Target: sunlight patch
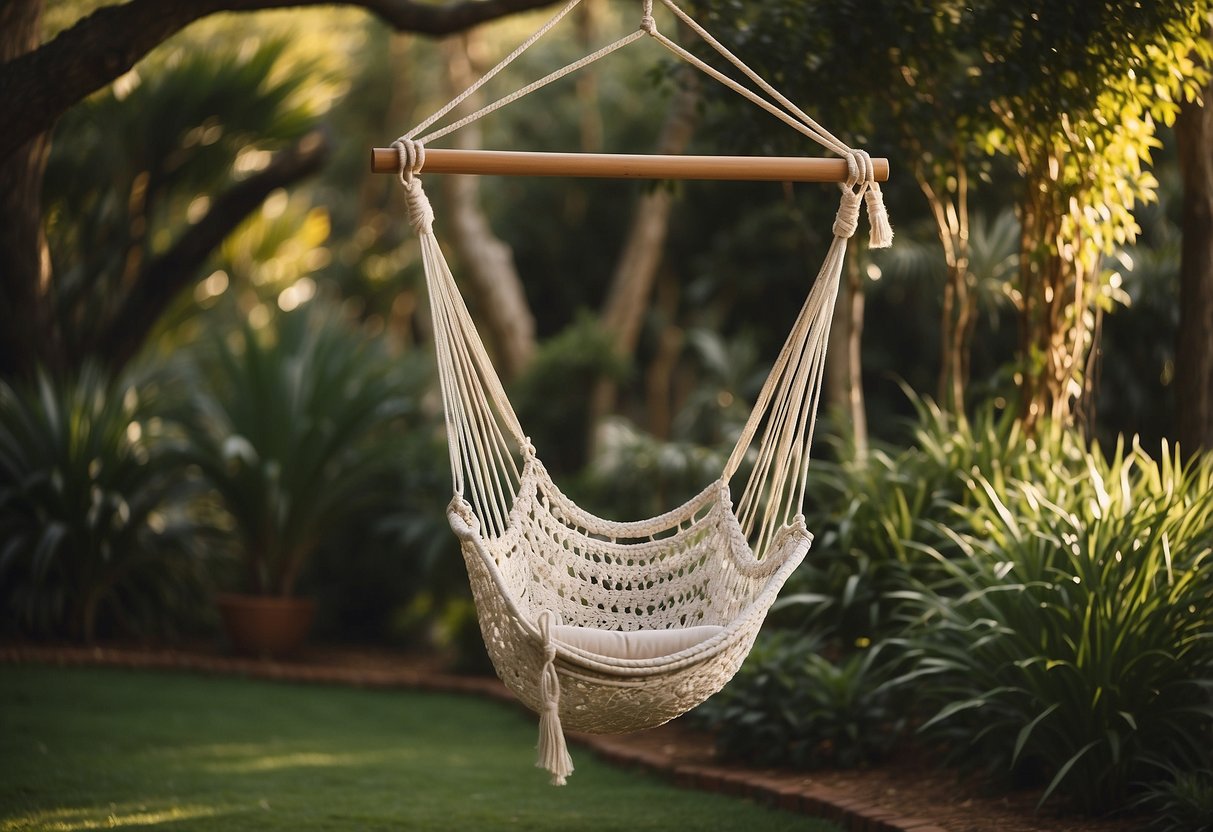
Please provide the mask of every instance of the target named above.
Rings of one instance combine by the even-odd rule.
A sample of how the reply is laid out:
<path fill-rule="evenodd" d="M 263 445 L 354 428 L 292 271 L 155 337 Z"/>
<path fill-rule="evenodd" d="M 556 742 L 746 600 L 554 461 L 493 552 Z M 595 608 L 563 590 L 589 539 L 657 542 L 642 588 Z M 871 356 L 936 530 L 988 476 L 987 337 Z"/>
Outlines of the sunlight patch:
<path fill-rule="evenodd" d="M 153 826 L 159 824 L 227 814 L 230 810 L 200 805 L 183 805 L 152 809 L 142 804 L 119 806 L 112 804 L 106 807 L 66 808 L 38 811 L 25 816 L 5 820 L 0 827 L 5 832 L 36 827 L 55 832 L 75 832 L 81 830 L 107 829 L 129 826 Z"/>

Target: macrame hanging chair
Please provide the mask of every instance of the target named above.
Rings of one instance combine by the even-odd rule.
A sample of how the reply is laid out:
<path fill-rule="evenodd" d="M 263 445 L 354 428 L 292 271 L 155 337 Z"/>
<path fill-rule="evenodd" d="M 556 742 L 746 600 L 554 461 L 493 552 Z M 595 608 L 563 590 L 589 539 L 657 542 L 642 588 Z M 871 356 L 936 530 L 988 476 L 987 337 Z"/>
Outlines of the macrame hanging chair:
<path fill-rule="evenodd" d="M 874 247 L 888 246 L 891 235 L 871 157 L 844 145 L 758 76 L 670 0 L 661 1 L 681 21 L 754 84 L 766 97 L 715 69 L 662 34 L 654 23 L 651 2 L 645 2 L 639 30 L 448 126 L 420 136 L 567 15 L 580 1 L 571 0 L 556 16 L 470 88 L 387 149 L 406 190 L 410 222 L 419 236 L 430 302 L 454 489 L 447 518 L 461 545 L 486 647 L 500 678 L 520 700 L 540 715 L 539 760 L 558 785 L 573 771 L 562 730 L 615 734 L 653 727 L 686 712 L 720 689 L 739 668 L 780 588 L 805 557 L 812 538 L 800 514 L 831 318 L 847 241 L 855 232 L 860 202 L 866 197 Z M 582 510 L 554 484 L 512 409 L 433 232 L 434 215 L 418 174 L 426 163 L 426 144 L 642 37 L 648 37 L 840 157 L 841 202 L 827 256 L 719 479 L 682 506 L 648 520 L 615 523 Z M 445 151 L 444 169 L 487 172 L 483 154 L 461 169 L 457 151 Z M 744 461 L 753 463 L 737 506 L 731 498 L 730 482 Z M 570 160 L 557 154 L 533 164 L 569 171 Z M 750 178 L 743 169 L 722 178 Z M 705 170 L 704 178 L 717 178 L 719 169 Z M 798 178 L 823 179 L 820 170 Z M 672 156 L 658 166 L 673 169 Z"/>

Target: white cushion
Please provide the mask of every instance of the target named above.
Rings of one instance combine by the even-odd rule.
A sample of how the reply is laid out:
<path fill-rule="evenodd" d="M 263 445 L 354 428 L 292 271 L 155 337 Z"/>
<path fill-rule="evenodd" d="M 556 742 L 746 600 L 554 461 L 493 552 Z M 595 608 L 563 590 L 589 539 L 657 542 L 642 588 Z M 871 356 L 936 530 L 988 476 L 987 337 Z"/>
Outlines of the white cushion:
<path fill-rule="evenodd" d="M 673 654 L 697 645 L 723 632 L 723 626 L 703 625 L 677 629 L 655 630 L 618 631 L 562 625 L 552 627 L 552 634 L 555 639 L 566 644 L 600 656 L 619 659 L 651 659 Z"/>

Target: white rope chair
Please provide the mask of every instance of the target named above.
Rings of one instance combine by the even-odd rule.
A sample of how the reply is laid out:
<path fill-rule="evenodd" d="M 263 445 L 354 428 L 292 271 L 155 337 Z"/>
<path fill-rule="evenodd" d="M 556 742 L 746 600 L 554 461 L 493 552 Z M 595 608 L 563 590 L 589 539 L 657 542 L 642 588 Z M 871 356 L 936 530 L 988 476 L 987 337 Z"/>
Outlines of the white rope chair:
<path fill-rule="evenodd" d="M 460 541 L 487 650 L 502 681 L 541 718 L 538 762 L 560 785 L 573 770 L 562 731 L 625 732 L 656 726 L 682 714 L 718 690 L 737 672 L 781 586 L 804 558 L 812 541 L 801 511 L 830 324 L 847 242 L 856 229 L 860 202 L 867 197 L 873 247 L 888 246 L 892 237 L 869 155 L 845 146 L 759 77 L 670 0 L 661 1 L 679 19 L 747 77 L 765 97 L 720 72 L 664 36 L 654 24 L 651 2 L 646 2 L 639 30 L 452 124 L 417 138 L 559 22 L 580 0 L 571 0 L 556 16 L 469 89 L 393 144 L 413 226 L 419 235 L 429 294 L 454 488 L 447 519 Z M 847 170 L 830 250 L 720 477 L 687 503 L 649 521 L 613 522 L 586 513 L 560 491 L 536 455 L 507 398 L 435 237 L 433 212 L 418 175 L 425 165 L 426 144 L 646 35 L 845 160 Z M 737 506 L 731 501 L 730 482 L 757 436 L 759 450 Z"/>

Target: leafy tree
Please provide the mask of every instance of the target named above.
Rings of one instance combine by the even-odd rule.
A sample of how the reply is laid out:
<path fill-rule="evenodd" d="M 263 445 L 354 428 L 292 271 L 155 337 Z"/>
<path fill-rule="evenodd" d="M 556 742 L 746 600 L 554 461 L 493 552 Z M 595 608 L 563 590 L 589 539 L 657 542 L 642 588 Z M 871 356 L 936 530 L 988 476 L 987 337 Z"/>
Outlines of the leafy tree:
<path fill-rule="evenodd" d="M 312 73 L 284 65 L 285 41 L 273 41 L 256 46 L 223 44 L 204 52 L 175 49 L 159 54 L 114 87 L 70 110 L 60 122 L 45 180 L 47 226 L 55 283 L 55 309 L 52 321 L 65 365 L 72 356 L 98 355 L 119 367 L 135 354 L 170 301 L 193 282 L 214 248 L 265 198 L 265 184 L 283 184 L 320 166 L 327 155 L 323 137 L 311 129 L 318 113 L 301 88 L 315 79 Z"/>
<path fill-rule="evenodd" d="M 951 0 L 890 0 L 876 4 L 852 2 L 743 4 L 737 0 L 711 0 L 711 8 L 739 50 L 832 125 L 848 128 L 855 141 L 871 147 L 894 146 L 897 168 L 911 170 L 928 201 L 949 270 L 944 294 L 942 394 L 954 408 L 962 403 L 975 296 L 969 241 L 970 183 L 988 175 L 973 157 L 977 149 L 1012 160 L 1020 177 L 1015 200 L 1021 224 L 1019 272 L 1010 288 L 1021 318 L 1017 373 L 1024 417 L 1029 424 L 1046 414 L 1070 420 L 1083 393 L 1098 316 L 1117 298 L 1102 267 L 1103 256 L 1136 236 L 1133 204 L 1153 198 L 1155 182 L 1147 170 L 1157 122 L 1171 124 L 1182 100 L 1196 98 L 1205 75 L 1198 60 L 1211 50 L 1201 34 L 1207 3 L 1017 2 L 958 3 Z"/>
<path fill-rule="evenodd" d="M 1047 415 L 1066 422 L 1074 417 L 1089 389 L 1089 364 L 1101 314 L 1119 299 L 1101 260 L 1117 247 L 1134 240 L 1139 229 L 1133 215 L 1134 203 L 1154 200 L 1157 182 L 1147 169 L 1158 123 L 1173 124 L 1181 100 L 1197 98 L 1205 74 L 1195 59 L 1210 53 L 1210 43 L 1201 37 L 1207 3 L 1037 2 L 977 4 L 964 23 L 968 39 L 982 59 L 976 68 L 994 120 L 981 143 L 1014 159 L 1024 182 L 1017 200 L 1021 224 L 1020 269 L 1013 296 L 1020 311 L 1019 373 L 1022 415 L 1029 426 Z"/>
<path fill-rule="evenodd" d="M 0 375 L 31 375 L 39 362 L 65 370 L 80 357 L 68 354 L 56 316 L 59 286 L 47 248 L 41 194 L 49 147 L 49 130 L 62 115 L 94 92 L 124 75 L 142 58 L 176 32 L 215 12 L 320 5 L 319 0 L 189 0 L 164 4 L 158 0 L 134 0 L 98 8 L 46 43 L 40 42 L 44 0 L 12 0 L 0 6 L 0 116 L 7 128 L 0 135 L 0 292 Z M 179 261 L 164 263 L 164 270 L 138 274 L 126 291 L 129 298 L 146 298 L 151 312 L 168 303 L 158 295 L 174 287 L 150 281 L 159 273 L 192 271 L 238 221 L 259 205 L 268 194 L 313 172 L 324 158 L 325 143 L 313 135 L 305 135 L 279 151 L 257 176 L 250 176 L 219 197 L 212 197 L 213 224 L 201 223 Z M 363 0 L 346 4 L 367 9 L 393 28 L 436 36 L 457 31 L 515 12 L 544 5 L 550 0 L 465 0 L 439 5 L 413 0 Z M 120 360 L 131 346 L 114 347 Z M 105 339 L 126 340 L 117 329 Z M 129 307 L 138 316 L 139 301 Z"/>

